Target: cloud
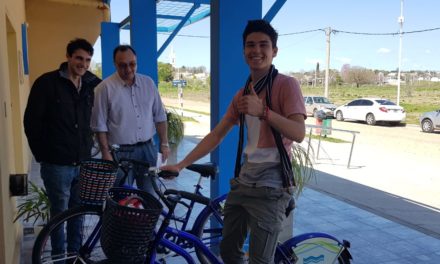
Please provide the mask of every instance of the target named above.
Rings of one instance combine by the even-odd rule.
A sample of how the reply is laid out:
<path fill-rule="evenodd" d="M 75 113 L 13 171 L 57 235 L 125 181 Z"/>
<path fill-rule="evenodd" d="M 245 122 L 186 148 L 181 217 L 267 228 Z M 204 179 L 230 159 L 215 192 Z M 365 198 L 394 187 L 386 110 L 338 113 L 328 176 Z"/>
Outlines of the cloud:
<path fill-rule="evenodd" d="M 425 52 L 426 54 L 430 54 L 431 52 L 431 50 L 430 49 L 426 49 Z"/>
<path fill-rule="evenodd" d="M 391 51 L 391 50 L 387 48 L 379 48 L 377 51 L 377 53 L 385 53 L 383 54 L 388 53 Z"/>
<path fill-rule="evenodd" d="M 344 64 L 349 64 L 353 61 L 352 60 L 351 58 L 341 57 L 336 57 L 335 60 L 340 62 Z"/>

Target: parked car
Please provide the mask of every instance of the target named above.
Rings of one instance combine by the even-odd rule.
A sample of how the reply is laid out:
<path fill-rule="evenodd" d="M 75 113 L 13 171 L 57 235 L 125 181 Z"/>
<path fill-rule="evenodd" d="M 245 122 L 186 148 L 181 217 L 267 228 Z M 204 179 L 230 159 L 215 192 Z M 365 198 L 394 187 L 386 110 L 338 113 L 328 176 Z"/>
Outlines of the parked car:
<path fill-rule="evenodd" d="M 316 112 L 320 110 L 324 111 L 326 115 L 327 119 L 329 117 L 333 118 L 334 114 L 334 110 L 336 109 L 336 105 L 332 104 L 326 97 L 320 96 L 305 96 L 304 99 L 305 106 L 307 115 L 315 116 Z"/>
<path fill-rule="evenodd" d="M 440 130 L 440 109 L 437 110 L 423 113 L 420 118 L 420 124 L 423 132 L 432 132 L 437 129 L 438 130 Z"/>
<path fill-rule="evenodd" d="M 342 121 L 346 119 L 356 120 L 361 121 L 365 121 L 369 125 L 375 125 L 377 121 L 383 121 L 398 124 L 405 121 L 406 117 L 406 113 L 404 109 L 400 106 L 398 106 L 394 103 L 386 99 L 378 98 L 360 98 L 362 99 L 357 99 L 336 108 L 334 115 L 338 121 Z"/>

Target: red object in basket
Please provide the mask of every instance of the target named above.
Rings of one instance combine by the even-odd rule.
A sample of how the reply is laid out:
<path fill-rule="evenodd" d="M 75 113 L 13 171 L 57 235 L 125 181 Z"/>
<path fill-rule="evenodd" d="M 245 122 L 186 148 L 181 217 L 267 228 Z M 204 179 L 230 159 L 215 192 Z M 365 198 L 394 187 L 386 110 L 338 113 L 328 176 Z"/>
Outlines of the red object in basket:
<path fill-rule="evenodd" d="M 130 197 L 130 196 L 119 201 L 119 203 L 120 205 L 129 207 L 133 208 L 144 209 L 144 208 L 140 199 L 134 197 Z"/>

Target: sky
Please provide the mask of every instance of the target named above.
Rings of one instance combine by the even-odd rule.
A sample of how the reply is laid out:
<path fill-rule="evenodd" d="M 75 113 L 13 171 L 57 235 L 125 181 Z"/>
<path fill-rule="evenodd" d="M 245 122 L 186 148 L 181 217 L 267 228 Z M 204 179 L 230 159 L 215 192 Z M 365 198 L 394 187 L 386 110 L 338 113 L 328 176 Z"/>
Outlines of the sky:
<path fill-rule="evenodd" d="M 278 44 L 279 52 L 273 63 L 282 72 L 297 72 L 314 70 L 318 61 L 321 70 L 325 70 L 326 56 L 326 36 L 324 31 L 317 31 L 300 34 L 291 34 L 311 30 L 324 29 L 329 27 L 333 30 L 362 33 L 398 33 L 400 28 L 398 21 L 401 11 L 401 0 L 288 0 L 271 22 L 272 26 L 279 32 Z M 402 70 L 440 71 L 440 29 L 434 30 L 429 29 L 440 28 L 440 0 L 403 0 L 403 32 L 430 30 L 419 33 L 402 34 Z M 373 69 L 392 71 L 398 69 L 400 35 L 373 35 L 351 34 L 339 32 L 330 34 L 330 68 L 339 70 L 345 64 Z M 182 29 L 179 34 L 184 35 L 201 36 L 195 37 L 176 36 L 159 58 L 161 62 L 170 62 L 169 55 L 172 48 L 176 58 L 176 66 L 205 66 L 209 71 L 210 65 L 210 19 L 206 18 Z M 111 18 L 113 22 L 119 22 L 128 16 L 128 0 L 111 0 Z M 121 30 L 121 43 L 130 43 L 128 30 Z M 272 5 L 275 0 L 263 0 L 263 16 Z M 96 52 L 93 60 L 100 62 L 100 40 L 95 45 Z M 158 38 L 159 49 L 167 36 L 159 33 Z"/>

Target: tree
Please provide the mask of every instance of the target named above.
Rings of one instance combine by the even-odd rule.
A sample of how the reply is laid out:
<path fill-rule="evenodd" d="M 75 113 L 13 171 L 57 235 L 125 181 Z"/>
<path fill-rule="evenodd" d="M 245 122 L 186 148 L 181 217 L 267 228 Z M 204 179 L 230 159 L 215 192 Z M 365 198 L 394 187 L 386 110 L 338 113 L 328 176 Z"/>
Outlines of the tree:
<path fill-rule="evenodd" d="M 158 62 L 158 69 L 159 81 L 163 81 L 168 82 L 172 81 L 173 79 L 174 74 L 172 65 L 169 63 Z"/>
<path fill-rule="evenodd" d="M 346 81 L 348 77 L 348 73 L 351 67 L 350 64 L 344 64 L 341 68 L 340 74 L 343 81 L 346 82 L 348 81 Z"/>
<path fill-rule="evenodd" d="M 345 76 L 343 74 L 343 78 L 346 83 L 356 84 L 356 88 L 363 84 L 368 84 L 375 83 L 376 77 L 374 71 L 362 67 L 356 66 L 352 66 L 354 67 L 349 68 Z"/>
<path fill-rule="evenodd" d="M 97 76 L 102 79 L 102 63 L 97 63 L 93 66 L 95 67 L 91 67 L 91 72 L 95 74 Z"/>

